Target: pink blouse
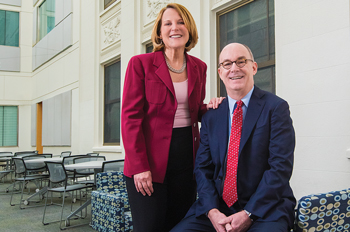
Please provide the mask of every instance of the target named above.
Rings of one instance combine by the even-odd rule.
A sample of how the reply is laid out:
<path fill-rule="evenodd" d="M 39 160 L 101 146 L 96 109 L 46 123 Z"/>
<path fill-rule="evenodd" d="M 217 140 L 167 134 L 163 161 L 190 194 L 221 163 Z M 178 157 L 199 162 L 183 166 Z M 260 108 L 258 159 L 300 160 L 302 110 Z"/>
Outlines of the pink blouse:
<path fill-rule="evenodd" d="M 177 110 L 176 110 L 174 122 L 173 127 L 174 128 L 186 127 L 191 125 L 191 120 L 189 111 L 188 98 L 188 80 L 186 80 L 182 82 L 173 82 L 176 97 L 177 101 Z"/>

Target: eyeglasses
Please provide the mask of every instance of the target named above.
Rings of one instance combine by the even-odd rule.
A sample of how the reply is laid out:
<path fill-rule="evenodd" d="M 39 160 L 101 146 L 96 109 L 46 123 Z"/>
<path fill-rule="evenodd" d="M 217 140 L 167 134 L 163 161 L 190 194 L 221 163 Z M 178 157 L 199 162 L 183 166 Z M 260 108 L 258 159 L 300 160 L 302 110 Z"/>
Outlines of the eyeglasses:
<path fill-rule="evenodd" d="M 234 62 L 237 66 L 237 67 L 242 68 L 246 65 L 247 61 L 250 61 L 255 62 L 252 59 L 240 58 L 235 61 L 225 61 L 219 64 L 218 67 L 222 66 L 223 68 L 227 70 L 231 69 L 231 68 Z"/>

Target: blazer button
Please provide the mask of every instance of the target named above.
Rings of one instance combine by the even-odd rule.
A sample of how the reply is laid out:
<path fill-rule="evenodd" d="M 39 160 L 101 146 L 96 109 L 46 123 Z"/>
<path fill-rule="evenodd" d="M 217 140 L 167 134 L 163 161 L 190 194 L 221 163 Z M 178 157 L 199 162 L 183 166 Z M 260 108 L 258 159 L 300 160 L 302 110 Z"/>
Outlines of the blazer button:
<path fill-rule="evenodd" d="M 196 123 L 195 124 L 194 122 L 193 127 L 196 127 Z"/>
<path fill-rule="evenodd" d="M 194 140 L 195 142 L 197 139 L 197 137 L 195 137 Z"/>

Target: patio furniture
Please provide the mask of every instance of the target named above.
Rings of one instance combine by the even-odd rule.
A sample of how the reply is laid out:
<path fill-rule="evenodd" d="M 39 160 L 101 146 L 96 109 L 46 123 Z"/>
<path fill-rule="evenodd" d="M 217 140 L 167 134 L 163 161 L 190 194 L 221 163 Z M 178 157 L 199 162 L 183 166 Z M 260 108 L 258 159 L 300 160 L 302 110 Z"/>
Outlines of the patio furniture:
<path fill-rule="evenodd" d="M 45 166 L 36 164 L 26 164 L 24 160 L 45 158 L 44 157 L 46 156 L 36 155 L 34 156 L 18 157 L 14 157 L 12 160 L 14 161 L 15 167 L 15 182 L 13 185 L 13 190 L 11 194 L 10 205 L 13 206 L 17 204 L 12 204 L 12 201 L 14 192 L 15 184 L 19 183 L 21 187 L 21 195 L 20 204 L 19 202 L 20 209 L 24 209 L 24 207 L 22 207 L 22 203 L 24 203 L 23 196 L 25 186 L 30 182 L 34 182 L 37 188 L 35 192 L 39 192 L 41 187 L 42 187 L 42 182 L 43 180 L 48 178 L 48 174 L 37 174 L 38 172 L 42 172 L 46 171 L 46 170 Z M 24 201 L 26 201 L 25 205 L 28 205 L 29 203 L 30 198 L 29 198 Z M 39 196 L 39 200 L 43 199 L 42 195 L 38 194 Z M 30 189 L 28 189 L 28 192 L 30 192 Z"/>
<path fill-rule="evenodd" d="M 83 169 L 74 169 L 74 178 L 76 181 L 76 183 L 87 184 L 95 185 L 95 181 L 94 179 L 84 180 L 76 180 L 77 178 L 84 177 L 90 177 L 90 176 L 95 174 L 95 169 L 93 168 L 87 168 Z M 105 156 L 89 156 L 87 157 L 78 157 L 73 160 L 74 165 L 75 164 L 87 162 L 92 161 L 105 161 Z"/>
<path fill-rule="evenodd" d="M 133 231 L 132 221 L 130 207 L 127 194 L 126 187 L 125 178 L 122 171 L 116 172 L 108 172 L 98 173 L 96 179 L 96 185 L 97 189 L 96 191 L 92 191 L 91 198 L 92 205 L 91 209 L 92 213 L 92 217 L 91 224 L 92 228 L 98 231 L 122 231 L 126 232 Z"/>
<path fill-rule="evenodd" d="M 64 205 L 66 196 L 66 192 L 67 193 L 75 191 L 80 191 L 80 199 L 82 199 L 81 194 L 81 190 L 89 188 L 89 186 L 82 184 L 78 184 L 68 185 L 68 175 L 64 166 L 63 162 L 53 162 L 47 161 L 49 162 L 45 162 L 49 171 L 49 176 L 50 174 L 49 181 L 50 181 L 45 200 L 45 206 L 44 210 L 42 224 L 47 225 L 53 222 L 60 222 L 60 229 L 62 230 L 70 227 L 74 227 L 79 226 L 85 224 L 81 224 L 72 226 L 70 224 L 70 218 L 63 220 Z M 62 204 L 60 205 L 62 209 L 61 212 L 60 220 L 57 221 L 45 222 L 45 216 L 46 212 L 48 195 L 49 193 L 61 193 L 63 194 L 62 199 Z M 73 205 L 74 199 L 72 197 L 71 206 L 71 212 Z M 82 212 L 81 215 L 73 215 L 75 216 L 83 218 Z M 51 195 L 51 206 L 53 203 L 52 198 L 52 194 Z M 62 226 L 63 221 L 65 221 L 65 227 Z M 87 210 L 84 215 L 87 216 Z M 52 187 L 55 186 L 60 185 L 59 187 Z M 73 196 L 75 194 L 70 194 Z M 87 195 L 85 199 L 87 200 Z"/>
<path fill-rule="evenodd" d="M 92 156 L 99 156 L 99 153 L 87 153 L 87 155 Z"/>
<path fill-rule="evenodd" d="M 0 170 L 0 180 L 2 179 L 4 183 L 6 177 L 14 171 L 11 167 L 11 157 L 13 157 L 14 156 L 12 152 L 0 152 L 0 166 L 4 169 Z M 12 178 L 12 175 L 11 176 Z"/>
<path fill-rule="evenodd" d="M 112 160 L 103 162 L 102 168 L 102 172 L 120 171 L 123 171 L 124 167 L 124 159 L 119 159 L 121 160 Z"/>
<path fill-rule="evenodd" d="M 298 201 L 295 224 L 294 232 L 315 231 L 327 231 L 331 232 L 340 231 L 350 231 L 350 188 L 339 191 L 326 192 L 326 193 L 308 195 L 303 197 Z"/>
<path fill-rule="evenodd" d="M 63 153 L 62 151 L 60 157 L 66 157 L 71 155 L 71 151 L 64 151 Z"/>

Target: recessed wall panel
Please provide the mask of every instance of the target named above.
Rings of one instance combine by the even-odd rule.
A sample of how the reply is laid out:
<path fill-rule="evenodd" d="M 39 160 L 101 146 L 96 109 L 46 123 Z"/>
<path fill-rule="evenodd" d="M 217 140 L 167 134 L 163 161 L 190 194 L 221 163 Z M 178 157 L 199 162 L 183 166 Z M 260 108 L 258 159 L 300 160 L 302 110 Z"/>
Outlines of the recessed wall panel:
<path fill-rule="evenodd" d="M 57 0 L 55 2 L 55 26 L 56 26 L 63 20 L 64 16 L 64 1 L 62 0 L 57 1 Z"/>
<path fill-rule="evenodd" d="M 21 0 L 0 0 L 0 4 L 3 4 L 17 6 L 21 6 Z"/>
<path fill-rule="evenodd" d="M 72 99 L 70 91 L 64 93 L 43 101 L 43 120 L 42 118 L 43 126 L 43 146 L 71 146 L 71 103 Z"/>
<path fill-rule="evenodd" d="M 5 46 L 0 46 L 0 71 L 20 71 L 20 49 L 19 47 Z"/>

